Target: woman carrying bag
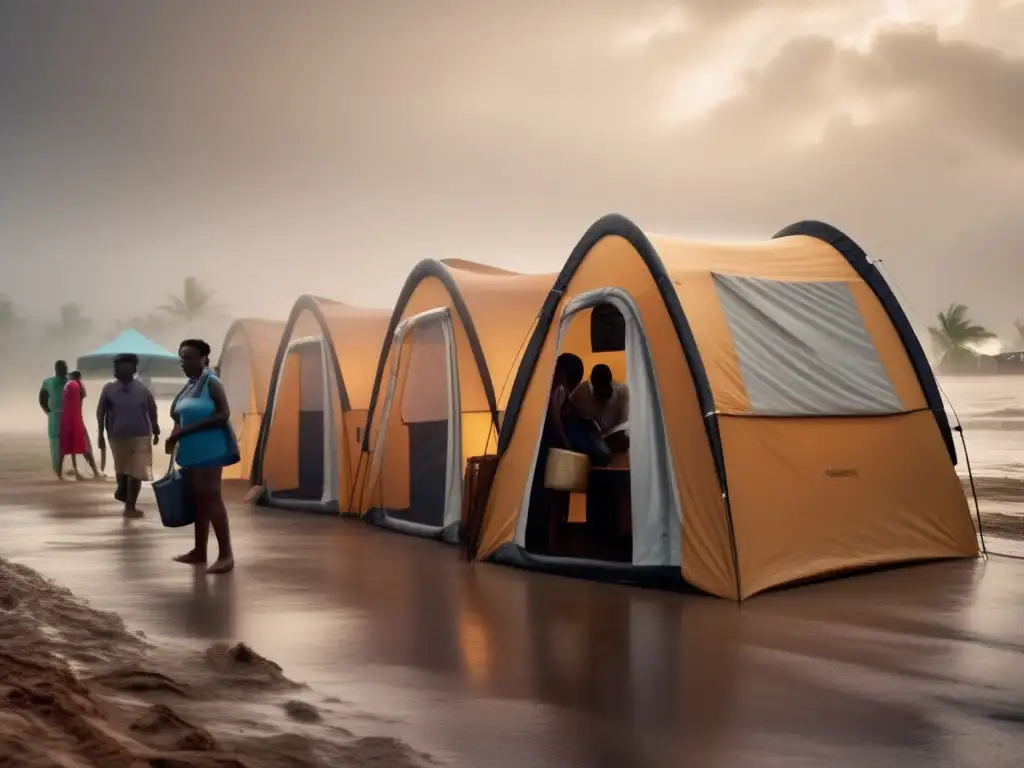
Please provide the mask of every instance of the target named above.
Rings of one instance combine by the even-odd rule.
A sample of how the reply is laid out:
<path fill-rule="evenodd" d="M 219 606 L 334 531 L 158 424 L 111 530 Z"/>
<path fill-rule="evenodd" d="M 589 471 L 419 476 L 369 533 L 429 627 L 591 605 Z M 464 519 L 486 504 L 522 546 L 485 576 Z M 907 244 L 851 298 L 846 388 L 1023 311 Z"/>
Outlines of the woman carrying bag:
<path fill-rule="evenodd" d="M 221 491 L 222 469 L 240 461 L 238 443 L 230 424 L 230 412 L 224 386 L 209 367 L 210 345 L 199 339 L 186 339 L 179 347 L 180 366 L 190 381 L 174 401 L 171 414 L 175 426 L 164 447 L 180 468 L 186 502 L 194 513 L 195 542 L 193 550 L 174 559 L 178 562 L 199 565 L 207 563 L 207 546 L 210 526 L 214 530 L 219 550 L 217 559 L 205 572 L 212 574 L 227 573 L 235 567 L 227 514 Z"/>

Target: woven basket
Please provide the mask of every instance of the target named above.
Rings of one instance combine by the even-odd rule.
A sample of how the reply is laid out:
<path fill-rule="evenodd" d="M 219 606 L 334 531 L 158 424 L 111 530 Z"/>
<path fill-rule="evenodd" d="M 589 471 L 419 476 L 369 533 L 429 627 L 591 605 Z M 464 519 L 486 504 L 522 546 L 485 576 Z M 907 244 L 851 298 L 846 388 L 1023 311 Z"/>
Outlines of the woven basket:
<path fill-rule="evenodd" d="M 586 455 L 557 448 L 550 448 L 545 469 L 544 483 L 545 487 L 550 490 L 585 493 L 587 489 L 589 479 L 590 461 Z"/>

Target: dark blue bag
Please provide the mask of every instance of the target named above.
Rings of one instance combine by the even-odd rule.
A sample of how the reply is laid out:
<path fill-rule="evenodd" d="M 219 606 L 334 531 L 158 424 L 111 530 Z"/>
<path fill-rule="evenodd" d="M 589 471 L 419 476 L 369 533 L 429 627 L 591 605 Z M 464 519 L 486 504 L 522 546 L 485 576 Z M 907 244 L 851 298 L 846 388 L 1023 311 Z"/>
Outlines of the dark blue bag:
<path fill-rule="evenodd" d="M 175 451 L 172 455 L 167 473 L 161 478 L 153 482 L 152 485 L 162 523 L 166 527 L 176 528 L 194 524 L 195 520 L 194 507 L 189 497 L 186 480 L 175 466 Z"/>
<path fill-rule="evenodd" d="M 199 447 L 193 444 L 188 445 L 186 467 L 225 467 L 239 463 L 241 459 L 239 443 L 233 429 L 229 423 L 225 423 L 222 427 L 212 428 L 202 434 Z M 202 378 L 202 387 L 198 394 L 193 395 L 196 401 L 207 400 L 213 408 L 212 399 L 209 394 L 209 383 L 213 373 L 205 373 Z M 171 410 L 174 415 L 182 398 L 192 385 L 187 385 L 178 394 L 172 403 Z M 185 426 L 185 418 L 181 417 L 183 426 Z"/>

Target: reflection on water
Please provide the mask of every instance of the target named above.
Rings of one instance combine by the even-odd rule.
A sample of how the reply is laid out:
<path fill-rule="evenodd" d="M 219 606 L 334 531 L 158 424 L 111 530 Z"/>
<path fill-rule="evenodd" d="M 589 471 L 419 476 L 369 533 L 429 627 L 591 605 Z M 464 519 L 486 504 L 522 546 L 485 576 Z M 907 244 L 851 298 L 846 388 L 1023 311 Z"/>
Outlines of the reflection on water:
<path fill-rule="evenodd" d="M 950 765 L 994 768 L 1018 764 L 1019 726 L 1012 725 L 1024 691 L 1024 625 L 1018 615 L 1024 596 L 1024 564 L 1003 560 L 959 562 L 903 568 L 766 594 L 739 606 L 722 600 L 621 587 L 460 561 L 454 549 L 333 518 L 244 508 L 238 501 L 244 489 L 227 486 L 239 565 L 235 573 L 216 579 L 170 560 L 188 546 L 191 531 L 163 530 L 153 517 L 124 524 L 110 484 L 18 482 L 0 484 L 0 512 L 5 522 L 0 554 L 32 566 L 153 637 L 208 646 L 213 640 L 246 641 L 324 697 L 333 697 L 344 727 L 359 733 L 394 735 L 435 754 L 453 755 L 458 764 L 496 768 L 527 766 L 637 766 Z"/>

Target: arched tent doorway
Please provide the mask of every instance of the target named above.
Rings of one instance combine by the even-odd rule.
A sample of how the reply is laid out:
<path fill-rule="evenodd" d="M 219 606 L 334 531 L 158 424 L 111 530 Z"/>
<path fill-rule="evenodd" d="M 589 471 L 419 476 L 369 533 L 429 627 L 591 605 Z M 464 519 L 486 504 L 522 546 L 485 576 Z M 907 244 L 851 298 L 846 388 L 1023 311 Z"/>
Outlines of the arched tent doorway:
<path fill-rule="evenodd" d="M 297 300 L 279 342 L 272 374 L 267 405 L 251 474 L 251 484 L 262 486 L 261 504 L 308 511 L 349 512 L 359 460 L 360 446 L 377 358 L 391 313 L 386 310 L 357 308 L 308 295 Z"/>
<path fill-rule="evenodd" d="M 396 305 L 378 363 L 363 444 L 366 469 L 359 506 L 368 521 L 402 532 L 454 541 L 458 539 L 463 470 L 469 457 L 495 452 L 498 428 L 515 366 L 553 280 L 553 275 L 524 275 L 461 260 L 427 261 L 418 264 L 407 280 Z"/>
<path fill-rule="evenodd" d="M 882 277 L 854 242 L 833 228 L 813 222 L 796 225 L 763 243 L 709 245 L 648 236 L 620 215 L 599 220 L 582 239 L 558 276 L 518 370 L 499 438 L 500 461 L 490 493 L 477 557 L 522 566 L 631 582 L 674 574 L 705 592 L 739 600 L 775 586 L 871 565 L 978 555 L 977 541 L 955 468 L 955 451 L 932 373 L 902 311 Z M 592 353 L 593 333 L 572 334 L 572 324 L 588 310 L 611 303 L 624 319 L 624 371 L 630 394 L 629 499 L 633 536 L 631 557 L 623 564 L 531 552 L 526 533 L 535 509 L 536 472 L 543 472 L 540 444 L 556 355 L 570 350 L 584 358 Z"/>
<path fill-rule="evenodd" d="M 224 469 L 224 479 L 249 479 L 253 458 L 257 445 L 275 357 L 285 325 L 283 321 L 246 318 L 235 321 L 226 332 L 217 366 L 218 374 L 226 390 L 232 415 L 231 422 L 239 442 L 241 462 Z"/>

